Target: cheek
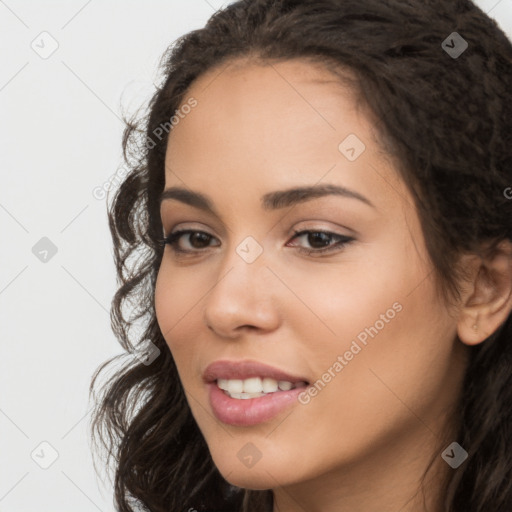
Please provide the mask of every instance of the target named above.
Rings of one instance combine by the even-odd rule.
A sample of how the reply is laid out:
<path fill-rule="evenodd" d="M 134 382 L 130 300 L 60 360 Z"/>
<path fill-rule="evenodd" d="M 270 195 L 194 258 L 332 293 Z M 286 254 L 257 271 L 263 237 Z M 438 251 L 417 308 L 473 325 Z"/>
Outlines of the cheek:
<path fill-rule="evenodd" d="M 204 277 L 198 276 L 198 272 L 194 272 L 189 269 L 178 269 L 163 261 L 159 270 L 155 286 L 155 313 L 158 324 L 175 362 L 180 379 L 186 391 L 195 393 L 202 377 L 197 373 L 197 359 L 203 348 L 199 340 L 205 337 L 204 331 L 205 327 L 201 314 L 202 308 L 201 298 L 205 295 L 207 288 L 204 282 Z M 190 407 L 194 411 L 194 402 Z"/>
<path fill-rule="evenodd" d="M 155 312 L 158 325 L 175 361 L 181 381 L 188 390 L 191 385 L 196 386 L 199 381 L 197 374 L 197 357 L 205 347 L 198 341 L 205 338 L 205 326 L 202 315 L 204 302 L 202 300 L 210 287 L 205 275 L 190 269 L 176 268 L 163 259 L 157 278 L 155 286 Z"/>
<path fill-rule="evenodd" d="M 168 341 L 176 338 L 175 333 L 182 330 L 183 321 L 194 314 L 194 307 L 198 302 L 202 294 L 199 283 L 194 282 L 193 274 L 184 271 L 180 269 L 173 270 L 169 264 L 164 261 L 166 257 L 164 253 L 164 259 L 161 264 L 158 274 L 155 287 L 155 309 L 156 317 L 164 338 Z"/>
<path fill-rule="evenodd" d="M 158 275 L 155 287 L 155 312 L 157 321 L 163 336 L 173 356 L 179 371 L 183 364 L 186 354 L 187 346 L 190 352 L 190 344 L 187 344 L 182 340 L 191 339 L 189 332 L 186 336 L 180 336 L 180 332 L 183 331 L 183 326 L 186 325 L 195 301 L 192 293 L 187 292 L 191 289 L 189 283 L 182 283 L 183 280 L 179 278 L 179 272 L 171 278 L 171 274 L 164 263 L 162 263 Z M 190 320 L 188 324 L 190 329 Z"/>
<path fill-rule="evenodd" d="M 346 256 L 335 265 L 320 263 L 314 268 L 313 263 L 309 263 L 309 267 L 302 265 L 282 269 L 281 276 L 293 291 L 295 296 L 282 297 L 286 309 L 283 315 L 286 319 L 291 319 L 297 338 L 315 345 L 318 357 L 320 343 L 328 352 L 330 347 L 337 351 L 349 348 L 350 341 L 359 335 L 364 340 L 366 329 L 378 323 L 379 331 L 387 329 L 388 323 L 383 321 L 395 318 L 397 306 L 392 306 L 403 299 L 408 282 L 414 282 L 415 276 L 404 280 L 404 270 L 396 254 L 385 254 L 386 246 L 378 251 L 370 251 L 366 248 L 360 247 L 353 250 L 348 250 Z M 385 317 L 382 321 L 381 314 Z M 297 323 L 301 326 L 299 330 Z"/>
<path fill-rule="evenodd" d="M 431 405 L 438 395 L 450 371 L 455 328 L 445 309 L 438 303 L 432 279 L 425 279 L 418 285 L 418 274 L 412 273 L 406 281 L 395 280 L 393 268 L 389 267 L 367 278 L 368 273 L 354 273 L 340 278 L 344 291 L 331 281 L 324 283 L 323 293 L 316 292 L 308 295 L 310 307 L 316 309 L 323 322 L 303 322 L 304 345 L 303 352 L 318 380 L 318 393 L 311 397 L 311 407 L 317 409 L 312 416 L 323 415 L 337 418 L 335 423 L 358 438 L 361 433 L 368 435 L 365 427 L 372 431 L 379 425 L 391 424 L 400 418 L 404 419 L 405 403 L 413 409 L 421 410 Z M 351 411 L 350 417 L 345 414 L 347 410 Z"/>
<path fill-rule="evenodd" d="M 411 258 L 402 246 L 395 245 L 395 252 L 378 251 L 378 260 L 345 260 L 335 272 L 331 265 L 319 266 L 314 273 L 289 269 L 286 276 L 286 283 L 294 283 L 293 292 L 303 301 L 289 300 L 283 314 L 293 327 L 293 331 L 300 344 L 297 348 L 318 380 L 317 392 L 305 407 L 310 412 L 303 417 L 306 423 L 311 419 L 311 430 L 319 433 L 316 440 L 319 444 L 328 429 L 334 435 L 337 429 L 343 430 L 352 439 L 352 445 L 360 448 L 373 437 L 414 417 L 404 404 L 419 412 L 431 406 L 450 372 L 453 327 L 444 308 L 438 303 L 432 277 L 427 277 L 430 270 Z M 324 429 L 319 429 L 313 424 L 321 417 L 325 418 Z"/>

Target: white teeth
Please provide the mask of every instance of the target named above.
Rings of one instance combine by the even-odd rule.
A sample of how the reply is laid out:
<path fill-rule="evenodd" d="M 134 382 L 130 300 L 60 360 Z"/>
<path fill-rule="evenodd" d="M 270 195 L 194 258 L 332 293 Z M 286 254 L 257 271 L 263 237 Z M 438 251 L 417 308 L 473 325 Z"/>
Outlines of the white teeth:
<path fill-rule="evenodd" d="M 287 391 L 292 389 L 295 387 L 305 385 L 304 381 L 295 385 L 291 382 L 287 381 L 278 381 L 272 378 L 252 377 L 244 380 L 238 379 L 218 379 L 217 384 L 220 389 L 224 390 L 227 394 L 233 398 L 242 399 L 255 398 L 270 393 L 277 392 L 278 390 Z"/>
<path fill-rule="evenodd" d="M 262 379 L 258 377 L 254 377 L 254 378 L 245 379 L 243 382 L 243 391 L 246 393 L 259 393 L 263 392 Z"/>
<path fill-rule="evenodd" d="M 218 379 L 217 382 L 218 387 L 223 390 L 227 390 L 228 388 L 228 380 L 226 379 Z"/>
<path fill-rule="evenodd" d="M 293 384 L 287 381 L 279 381 L 278 383 L 279 389 L 284 390 L 286 391 L 291 389 L 293 386 Z"/>
<path fill-rule="evenodd" d="M 244 381 L 238 379 L 234 379 L 232 380 L 227 380 L 227 388 L 226 390 L 230 393 L 242 393 L 244 390 Z"/>
<path fill-rule="evenodd" d="M 268 377 L 262 380 L 262 388 L 263 392 L 267 393 L 276 392 L 278 388 L 278 384 L 276 380 Z"/>

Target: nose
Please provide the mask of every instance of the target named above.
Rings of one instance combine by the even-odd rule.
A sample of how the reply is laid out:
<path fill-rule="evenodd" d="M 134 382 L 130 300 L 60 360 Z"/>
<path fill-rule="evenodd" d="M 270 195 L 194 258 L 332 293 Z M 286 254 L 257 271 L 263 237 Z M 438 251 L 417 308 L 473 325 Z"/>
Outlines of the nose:
<path fill-rule="evenodd" d="M 248 330 L 271 331 L 278 327 L 280 319 L 277 298 L 279 281 L 267 267 L 263 255 L 251 263 L 245 261 L 233 250 L 231 256 L 225 260 L 218 274 L 218 278 L 205 299 L 204 310 L 204 322 L 208 328 L 221 337 L 235 339 Z"/>

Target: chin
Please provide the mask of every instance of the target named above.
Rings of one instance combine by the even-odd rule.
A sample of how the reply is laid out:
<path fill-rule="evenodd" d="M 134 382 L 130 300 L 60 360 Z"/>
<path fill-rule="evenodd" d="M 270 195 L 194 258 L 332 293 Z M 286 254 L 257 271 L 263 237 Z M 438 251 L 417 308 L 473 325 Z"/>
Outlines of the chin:
<path fill-rule="evenodd" d="M 264 467 L 260 467 L 258 471 L 256 468 L 248 468 L 238 467 L 235 469 L 231 468 L 227 471 L 223 471 L 222 467 L 217 466 L 223 478 L 232 485 L 242 488 L 252 490 L 268 490 L 274 488 L 279 484 L 281 484 L 282 476 L 280 473 L 267 472 Z"/>
<path fill-rule="evenodd" d="M 213 450 L 212 455 L 213 461 L 218 470 L 226 481 L 235 486 L 252 490 L 266 490 L 274 488 L 278 486 L 292 484 L 300 477 L 295 470 L 296 466 L 278 458 L 275 453 L 267 457 L 263 455 L 258 459 L 245 459 L 246 454 L 251 453 L 250 443 L 241 443 L 242 448 L 237 448 L 234 450 Z M 290 467 L 294 468 L 293 474 L 290 473 Z"/>

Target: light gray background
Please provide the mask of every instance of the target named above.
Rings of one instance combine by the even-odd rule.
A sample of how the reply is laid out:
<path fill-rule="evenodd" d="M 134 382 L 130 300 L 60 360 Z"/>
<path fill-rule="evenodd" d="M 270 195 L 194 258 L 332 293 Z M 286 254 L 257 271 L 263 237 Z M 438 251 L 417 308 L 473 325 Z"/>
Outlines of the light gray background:
<path fill-rule="evenodd" d="M 1 233 L 0 298 L 0 512 L 66 512 L 113 511 L 112 488 L 94 473 L 87 428 L 90 415 L 88 388 L 93 371 L 106 359 L 122 351 L 110 329 L 109 308 L 116 286 L 105 200 L 95 199 L 93 191 L 108 181 L 121 165 L 121 110 L 131 112 L 153 93 L 157 65 L 163 50 L 180 35 L 203 25 L 215 10 L 228 2 L 219 0 L 115 1 L 85 0 L 39 2 L 0 0 L 0 219 Z M 512 39 L 512 0 L 480 0 L 476 3 L 500 24 Z M 36 245 L 44 236 L 52 241 L 58 252 L 45 255 L 43 247 Z M 39 467 L 53 461 L 53 449 L 58 456 L 46 470 Z M 58 44 L 57 50 L 47 58 L 45 54 Z"/>

